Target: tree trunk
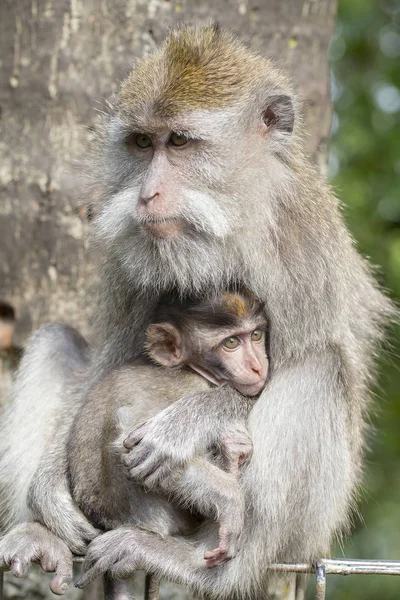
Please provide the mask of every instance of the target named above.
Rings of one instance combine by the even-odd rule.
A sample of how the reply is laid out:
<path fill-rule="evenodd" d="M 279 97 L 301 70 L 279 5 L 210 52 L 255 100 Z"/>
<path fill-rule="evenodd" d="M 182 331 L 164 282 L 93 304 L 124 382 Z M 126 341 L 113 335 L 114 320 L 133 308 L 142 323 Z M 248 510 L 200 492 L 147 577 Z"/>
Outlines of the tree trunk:
<path fill-rule="evenodd" d="M 328 94 L 327 48 L 333 30 L 336 0 L 326 0 L 154 0 L 2 0 L 0 7 L 0 54 L 2 58 L 0 76 L 0 301 L 7 302 L 16 310 L 17 322 L 14 340 L 16 346 L 23 345 L 29 333 L 45 321 L 58 320 L 68 322 L 87 335 L 93 300 L 92 292 L 96 277 L 86 235 L 91 214 L 90 200 L 79 194 L 79 165 L 96 125 L 96 112 L 116 90 L 119 82 L 127 73 L 134 58 L 148 52 L 163 39 L 168 28 L 182 21 L 205 22 L 211 20 L 235 31 L 246 42 L 265 55 L 273 57 L 293 76 L 304 99 L 309 149 L 321 166 L 324 162 L 324 150 L 329 132 L 331 112 Z M 13 590 L 12 597 L 42 598 L 39 588 L 27 594 L 26 587 L 20 592 Z"/>
<path fill-rule="evenodd" d="M 95 277 L 86 239 L 91 203 L 79 194 L 79 164 L 96 124 L 96 112 L 112 94 L 136 57 L 150 50 L 164 38 L 167 29 L 180 21 L 204 21 L 210 19 L 236 31 L 242 39 L 266 55 L 274 57 L 292 74 L 304 98 L 310 152 L 316 156 L 324 149 L 329 130 L 331 113 L 328 96 L 327 48 L 334 24 L 335 0 L 264 0 L 260 2 L 241 0 L 197 1 L 148 0 L 2 0 L 0 11 L 0 54 L 2 58 L 0 80 L 1 131 L 0 140 L 0 246 L 2 252 L 0 266 L 0 300 L 8 301 L 17 311 L 16 344 L 23 344 L 28 334 L 46 320 L 62 320 L 74 325 L 86 334 L 92 307 L 92 287 Z"/>

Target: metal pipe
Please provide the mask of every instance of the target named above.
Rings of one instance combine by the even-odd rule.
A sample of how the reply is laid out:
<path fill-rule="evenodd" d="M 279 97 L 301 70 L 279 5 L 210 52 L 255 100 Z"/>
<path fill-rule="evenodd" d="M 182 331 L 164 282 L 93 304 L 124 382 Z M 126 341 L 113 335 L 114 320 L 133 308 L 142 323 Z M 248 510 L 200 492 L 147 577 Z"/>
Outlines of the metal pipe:
<path fill-rule="evenodd" d="M 146 573 L 145 581 L 145 585 L 144 600 L 159 600 L 160 582 L 153 573 Z"/>
<path fill-rule="evenodd" d="M 400 575 L 400 561 L 365 560 L 353 559 L 318 559 L 318 563 L 324 564 L 326 574 L 348 575 L 355 574 Z M 315 573 L 316 569 L 315 564 L 301 563 L 282 563 L 280 564 L 272 564 L 268 565 L 268 569 L 276 571 L 281 571 L 303 573 Z"/>
<path fill-rule="evenodd" d="M 326 568 L 323 562 L 317 561 L 315 568 L 316 577 L 315 596 L 315 600 L 325 600 L 326 596 Z"/>

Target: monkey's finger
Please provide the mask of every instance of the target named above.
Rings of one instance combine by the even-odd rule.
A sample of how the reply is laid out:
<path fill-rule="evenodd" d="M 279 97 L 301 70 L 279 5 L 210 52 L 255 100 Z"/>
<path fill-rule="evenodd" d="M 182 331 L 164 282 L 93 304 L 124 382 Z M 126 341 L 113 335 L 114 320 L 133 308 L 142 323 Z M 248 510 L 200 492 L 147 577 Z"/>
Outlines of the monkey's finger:
<path fill-rule="evenodd" d="M 153 489 L 158 486 L 167 482 L 171 474 L 171 469 L 164 465 L 158 465 L 152 473 L 144 478 L 143 479 L 143 486 L 149 490 Z M 179 464 L 174 471 L 176 474 L 179 470 Z"/>
<path fill-rule="evenodd" d="M 129 473 L 132 479 L 136 479 L 142 481 L 152 475 L 156 470 L 161 468 L 159 464 L 159 460 L 151 455 L 146 460 L 135 467 L 130 469 Z"/>
<path fill-rule="evenodd" d="M 219 548 L 209 552 L 205 552 L 204 557 L 206 560 L 206 567 L 209 568 L 222 564 L 226 562 L 230 559 L 225 551 Z"/>
<path fill-rule="evenodd" d="M 75 587 L 77 587 L 81 589 L 85 587 L 91 583 L 96 579 L 105 574 L 108 570 L 109 565 L 103 563 L 105 562 L 100 560 L 93 563 L 93 565 L 86 570 L 74 583 Z"/>
<path fill-rule="evenodd" d="M 79 577 L 74 583 L 74 586 L 80 589 L 82 589 L 91 583 L 98 577 L 102 574 L 101 573 L 97 574 L 96 573 L 95 569 L 93 568 L 94 569 L 90 569 Z"/>
<path fill-rule="evenodd" d="M 127 454 L 122 454 L 121 457 L 122 462 L 129 468 L 133 468 L 143 463 L 147 459 L 149 455 L 149 450 L 144 447 L 133 448 L 133 450 Z"/>
<path fill-rule="evenodd" d="M 64 575 L 57 573 L 55 577 L 52 580 L 50 584 L 50 588 L 53 593 L 57 595 L 63 595 L 68 590 L 72 580 L 73 575 L 72 574 L 72 567 L 69 575 L 64 574 Z"/>
<path fill-rule="evenodd" d="M 226 560 L 215 559 L 211 559 L 206 561 L 206 566 L 207 568 L 211 568 L 222 564 L 227 561 Z"/>
<path fill-rule="evenodd" d="M 210 559 L 215 558 L 220 555 L 221 551 L 220 548 L 217 548 L 211 551 L 206 551 L 204 554 L 204 558 L 206 559 Z"/>
<path fill-rule="evenodd" d="M 30 560 L 27 560 L 17 557 L 11 561 L 10 569 L 12 574 L 17 577 L 21 577 L 25 575 L 30 565 Z"/>
<path fill-rule="evenodd" d="M 54 558 L 47 555 L 41 558 L 39 562 L 42 569 L 46 572 L 52 572 L 56 571 L 57 561 L 55 557 Z"/>
<path fill-rule="evenodd" d="M 81 555 L 85 554 L 89 543 L 101 533 L 100 530 L 95 529 L 92 525 L 83 518 L 80 520 L 77 519 L 78 515 L 75 515 L 76 521 L 74 529 L 71 532 L 71 538 L 68 542 L 68 545 L 72 552 L 76 554 Z"/>
<path fill-rule="evenodd" d="M 125 579 L 131 577 L 137 568 L 136 562 L 133 557 L 128 555 L 123 558 L 112 566 L 109 571 L 110 575 L 113 579 Z"/>
<path fill-rule="evenodd" d="M 132 431 L 123 442 L 124 447 L 128 449 L 131 449 L 137 444 L 141 441 L 145 433 L 145 424 L 144 424 Z"/>
<path fill-rule="evenodd" d="M 92 556 L 91 557 L 90 549 L 83 566 L 84 567 L 84 571 L 78 579 L 74 583 L 75 587 L 82 588 L 89 584 L 93 581 L 99 577 L 103 575 L 108 571 L 115 561 L 113 559 L 111 554 L 105 556 L 99 557 L 97 560 L 93 551 Z M 102 550 L 101 545 L 100 547 L 100 553 Z"/>
<path fill-rule="evenodd" d="M 56 572 L 56 574 L 51 581 L 50 588 L 53 593 L 57 595 L 63 595 L 68 589 L 73 577 L 73 569 L 72 554 L 68 552 L 60 558 L 54 559 L 50 558 L 46 558 L 46 560 L 41 560 L 41 564 L 42 568 L 47 567 L 49 568 L 44 570 L 51 570 Z"/>

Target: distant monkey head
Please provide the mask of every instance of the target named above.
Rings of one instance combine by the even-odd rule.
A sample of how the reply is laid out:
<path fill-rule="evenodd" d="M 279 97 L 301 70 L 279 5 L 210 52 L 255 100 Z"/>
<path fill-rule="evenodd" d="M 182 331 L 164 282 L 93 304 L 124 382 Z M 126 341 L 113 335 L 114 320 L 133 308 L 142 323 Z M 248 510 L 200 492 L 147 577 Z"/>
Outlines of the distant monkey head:
<path fill-rule="evenodd" d="M 146 336 L 147 353 L 155 362 L 168 367 L 176 367 L 189 366 L 213 383 L 219 385 L 228 383 L 244 394 L 250 396 L 256 395 L 264 387 L 268 371 L 268 360 L 266 350 L 266 337 L 267 325 L 262 304 L 248 294 L 228 292 L 204 300 L 183 302 L 177 298 L 169 297 L 164 298 L 157 310 L 153 323 L 148 327 Z"/>
<path fill-rule="evenodd" d="M 97 222 L 97 234 L 102 241 L 111 242 L 123 265 L 142 288 L 151 287 L 166 289 L 172 282 L 182 290 L 220 289 L 234 281 L 238 266 L 249 253 L 248 245 L 254 242 L 254 236 L 275 226 L 274 206 L 278 197 L 291 195 L 292 178 L 289 163 L 294 136 L 295 114 L 290 87 L 283 75 L 265 59 L 243 46 L 230 34 L 214 26 L 203 28 L 184 26 L 172 32 L 161 47 L 149 56 L 139 60 L 121 86 L 105 126 L 101 147 L 96 183 L 103 181 L 104 199 Z"/>

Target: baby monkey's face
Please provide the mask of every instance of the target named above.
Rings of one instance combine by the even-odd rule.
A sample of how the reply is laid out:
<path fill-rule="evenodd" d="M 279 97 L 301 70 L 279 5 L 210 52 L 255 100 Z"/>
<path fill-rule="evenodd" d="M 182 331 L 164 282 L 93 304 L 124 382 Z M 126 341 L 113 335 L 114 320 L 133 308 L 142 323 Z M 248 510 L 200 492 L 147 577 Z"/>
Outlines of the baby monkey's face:
<path fill-rule="evenodd" d="M 265 324 L 254 327 L 253 323 L 249 329 L 238 331 L 233 331 L 219 343 L 215 350 L 223 366 L 227 380 L 234 387 L 241 393 L 248 396 L 253 396 L 258 394 L 264 386 L 267 378 L 269 364 L 266 351 L 265 328 Z"/>
<path fill-rule="evenodd" d="M 232 292 L 226 292 L 214 298 L 205 299 L 196 304 L 189 305 L 186 309 L 178 304 L 178 310 L 173 303 L 163 305 L 162 321 L 149 326 L 146 336 L 147 353 L 156 362 L 164 366 L 173 367 L 189 366 L 215 385 L 229 384 L 245 396 L 255 396 L 261 391 L 266 382 L 269 365 L 266 347 L 267 322 L 264 313 L 264 306 L 251 296 Z"/>

